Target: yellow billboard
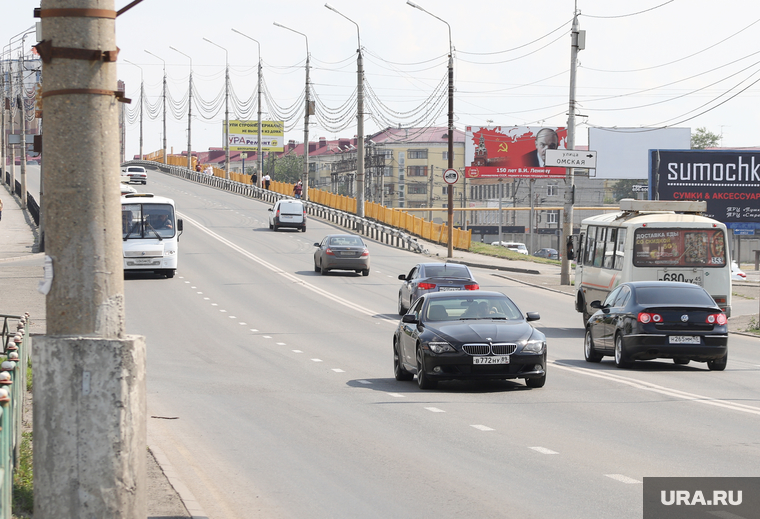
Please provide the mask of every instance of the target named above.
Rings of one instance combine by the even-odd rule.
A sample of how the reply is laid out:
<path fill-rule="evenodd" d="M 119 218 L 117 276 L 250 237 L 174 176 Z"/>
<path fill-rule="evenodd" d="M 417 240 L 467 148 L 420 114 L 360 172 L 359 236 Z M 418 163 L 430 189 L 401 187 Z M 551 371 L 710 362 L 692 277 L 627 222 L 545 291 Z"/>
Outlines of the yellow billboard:
<path fill-rule="evenodd" d="M 232 151 L 257 151 L 258 147 L 258 121 L 229 120 L 229 149 Z M 281 152 L 284 148 L 284 121 L 262 121 L 261 138 L 261 147 L 262 151 L 274 151 Z M 223 124 L 223 135 L 224 133 L 224 122 Z"/>

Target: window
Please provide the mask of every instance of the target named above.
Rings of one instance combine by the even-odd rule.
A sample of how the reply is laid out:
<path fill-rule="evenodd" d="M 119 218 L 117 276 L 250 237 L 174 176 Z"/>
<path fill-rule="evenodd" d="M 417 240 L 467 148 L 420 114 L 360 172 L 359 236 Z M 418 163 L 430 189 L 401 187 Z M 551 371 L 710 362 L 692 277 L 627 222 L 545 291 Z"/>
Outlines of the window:
<path fill-rule="evenodd" d="M 626 228 L 622 228 L 618 230 L 618 236 L 617 247 L 615 256 L 614 267 L 615 270 L 622 270 L 625 257 L 624 251 L 625 247 L 626 235 Z"/>
<path fill-rule="evenodd" d="M 407 193 L 411 195 L 412 194 L 427 194 L 427 184 L 408 184 L 407 187 Z"/>
<path fill-rule="evenodd" d="M 383 166 L 382 169 L 382 176 L 387 177 L 392 177 L 393 173 L 393 168 L 390 166 Z"/>
<path fill-rule="evenodd" d="M 444 160 L 448 160 L 448 151 L 444 151 L 442 154 L 442 159 Z M 451 154 L 455 157 L 455 153 Z"/>
<path fill-rule="evenodd" d="M 442 194 L 447 196 L 448 195 L 448 191 L 451 186 L 447 186 L 442 186 Z"/>
<path fill-rule="evenodd" d="M 410 159 L 427 159 L 428 157 L 428 151 L 426 150 L 408 150 L 408 154 L 407 158 Z"/>
<path fill-rule="evenodd" d="M 594 253 L 593 266 L 596 267 L 602 267 L 603 263 L 605 245 L 606 237 L 608 229 L 605 227 L 600 227 L 597 229 L 596 246 Z"/>
<path fill-rule="evenodd" d="M 558 194 L 558 186 L 555 184 L 551 184 L 547 186 L 547 196 L 557 196 Z"/>
<path fill-rule="evenodd" d="M 559 211 L 548 211 L 546 212 L 547 216 L 547 224 L 557 224 L 559 220 Z"/>
<path fill-rule="evenodd" d="M 609 228 L 607 231 L 607 237 L 605 247 L 605 254 L 603 262 L 603 268 L 612 269 L 614 265 L 614 259 L 616 248 L 617 228 Z"/>
<path fill-rule="evenodd" d="M 407 169 L 407 176 L 427 176 L 427 166 L 408 166 Z"/>

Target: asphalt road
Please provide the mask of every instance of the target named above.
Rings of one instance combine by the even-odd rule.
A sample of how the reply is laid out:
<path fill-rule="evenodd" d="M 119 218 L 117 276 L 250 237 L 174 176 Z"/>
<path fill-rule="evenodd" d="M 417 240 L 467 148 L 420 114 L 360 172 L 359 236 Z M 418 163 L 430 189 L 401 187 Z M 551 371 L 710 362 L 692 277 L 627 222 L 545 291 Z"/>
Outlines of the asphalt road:
<path fill-rule="evenodd" d="M 268 230 L 266 204 L 151 172 L 148 183 L 137 190 L 173 197 L 184 220 L 177 278 L 165 279 L 147 275 L 127 275 L 127 332 L 147 336 L 149 429 L 152 443 L 159 446 L 204 510 L 214 519 L 261 518 L 485 517 L 639 519 L 642 515 L 642 480 L 651 476 L 756 476 L 760 452 L 755 432 L 760 421 L 757 339 L 732 334 L 728 370 L 710 373 L 704 364 L 676 365 L 668 361 L 639 363 L 631 370 L 616 369 L 610 359 L 594 365 L 583 362 L 581 321 L 567 295 L 529 287 L 486 269 L 474 269 L 481 288 L 504 291 L 524 310 L 542 313 L 537 325 L 548 336 L 550 362 L 546 387 L 530 390 L 520 381 L 441 383 L 435 391 L 420 391 L 414 382 L 402 383 L 393 380 L 391 341 L 396 322 L 397 276 L 425 258 L 374 242 L 370 246 L 372 262 L 370 277 L 338 272 L 321 277 L 313 268 L 313 244 L 335 228 L 311 219 L 306 233 Z"/>

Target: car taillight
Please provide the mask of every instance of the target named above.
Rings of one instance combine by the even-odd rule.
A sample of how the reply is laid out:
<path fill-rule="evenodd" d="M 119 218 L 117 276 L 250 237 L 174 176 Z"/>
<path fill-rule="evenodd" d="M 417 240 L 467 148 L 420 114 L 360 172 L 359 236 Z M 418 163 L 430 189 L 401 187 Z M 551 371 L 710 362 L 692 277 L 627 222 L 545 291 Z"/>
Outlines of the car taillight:
<path fill-rule="evenodd" d="M 706 321 L 708 324 L 712 324 L 725 325 L 727 321 L 726 315 L 723 313 L 718 314 L 712 314 L 707 316 Z"/>
<path fill-rule="evenodd" d="M 329 248 L 328 247 L 325 251 L 325 254 L 330 255 L 334 255 L 334 252 Z"/>
<path fill-rule="evenodd" d="M 419 283 L 418 288 L 425 290 L 428 290 L 433 289 L 437 286 L 435 284 L 429 283 Z"/>
<path fill-rule="evenodd" d="M 275 216 L 278 218 L 279 218 L 280 214 L 280 210 L 278 209 Z"/>
<path fill-rule="evenodd" d="M 639 312 L 637 319 L 638 321 L 645 324 L 651 321 L 657 323 L 662 322 L 662 316 L 659 314 L 652 314 L 644 312 Z"/>
<path fill-rule="evenodd" d="M 479 285 L 477 284 L 467 284 L 469 285 L 464 285 L 465 290 L 479 290 Z"/>
<path fill-rule="evenodd" d="M 361 253 L 362 258 L 364 256 L 369 256 L 369 252 L 367 248 L 364 248 L 362 254 Z"/>

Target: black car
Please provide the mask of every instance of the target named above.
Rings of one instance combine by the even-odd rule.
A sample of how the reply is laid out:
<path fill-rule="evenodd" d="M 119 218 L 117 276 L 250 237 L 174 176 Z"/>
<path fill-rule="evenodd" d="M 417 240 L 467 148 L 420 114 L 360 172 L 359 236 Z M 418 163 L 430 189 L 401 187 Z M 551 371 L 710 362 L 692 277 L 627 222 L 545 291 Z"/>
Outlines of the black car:
<path fill-rule="evenodd" d="M 498 292 L 474 292 L 459 291 L 423 294 L 402 318 L 393 337 L 394 374 L 397 381 L 409 381 L 416 373 L 419 389 L 433 389 L 440 380 L 467 379 L 524 379 L 527 386 L 533 388 L 543 387 L 546 379 L 546 336 L 528 323 L 540 319 L 538 312 L 528 312 L 525 317 L 511 299 Z"/>
<path fill-rule="evenodd" d="M 475 280 L 472 273 L 466 265 L 454 263 L 439 263 L 423 263 L 415 265 L 408 274 L 402 274 L 397 277 L 404 282 L 399 290 L 397 308 L 399 315 L 403 315 L 419 297 L 425 293 L 445 291 L 478 290 L 479 286 Z"/>
<path fill-rule="evenodd" d="M 599 362 L 604 355 L 614 356 L 616 367 L 628 367 L 636 360 L 649 360 L 659 358 L 670 358 L 677 364 L 688 364 L 691 360 L 707 363 L 709 370 L 724 370 L 727 362 L 728 329 L 726 316 L 706 290 L 695 284 L 665 281 L 625 282 L 611 292 L 603 302 L 593 301 L 589 306 L 599 309 L 588 319 L 584 344 L 584 357 L 589 362 Z"/>

